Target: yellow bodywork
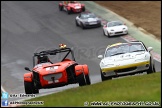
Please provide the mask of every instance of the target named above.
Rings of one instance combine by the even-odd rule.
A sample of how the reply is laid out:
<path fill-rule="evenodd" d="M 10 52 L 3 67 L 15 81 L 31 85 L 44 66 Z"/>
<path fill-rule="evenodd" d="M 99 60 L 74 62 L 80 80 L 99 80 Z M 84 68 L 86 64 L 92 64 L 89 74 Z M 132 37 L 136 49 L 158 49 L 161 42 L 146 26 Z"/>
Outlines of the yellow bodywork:
<path fill-rule="evenodd" d="M 104 68 L 100 69 L 103 71 L 101 72 L 107 72 L 119 69 L 123 69 L 131 67 L 139 66 L 143 66 L 150 63 L 149 61 L 145 61 L 145 62 L 136 63 L 127 65 L 119 66 L 112 67 L 108 68 Z"/>
<path fill-rule="evenodd" d="M 115 46 L 122 44 L 123 43 L 118 42 L 120 43 L 111 44 L 113 45 L 108 45 L 107 48 Z"/>

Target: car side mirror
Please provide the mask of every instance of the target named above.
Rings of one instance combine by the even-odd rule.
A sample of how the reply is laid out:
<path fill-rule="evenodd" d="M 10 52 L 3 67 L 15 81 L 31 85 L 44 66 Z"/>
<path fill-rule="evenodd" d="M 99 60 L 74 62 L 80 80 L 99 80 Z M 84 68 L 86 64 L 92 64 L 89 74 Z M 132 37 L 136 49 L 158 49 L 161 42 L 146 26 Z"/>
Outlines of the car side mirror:
<path fill-rule="evenodd" d="M 98 55 L 98 58 L 101 59 L 103 58 L 103 55 Z"/>
<path fill-rule="evenodd" d="M 28 71 L 32 71 L 27 67 L 23 68 Z"/>
<path fill-rule="evenodd" d="M 153 47 L 149 47 L 147 48 L 149 52 L 153 50 Z"/>

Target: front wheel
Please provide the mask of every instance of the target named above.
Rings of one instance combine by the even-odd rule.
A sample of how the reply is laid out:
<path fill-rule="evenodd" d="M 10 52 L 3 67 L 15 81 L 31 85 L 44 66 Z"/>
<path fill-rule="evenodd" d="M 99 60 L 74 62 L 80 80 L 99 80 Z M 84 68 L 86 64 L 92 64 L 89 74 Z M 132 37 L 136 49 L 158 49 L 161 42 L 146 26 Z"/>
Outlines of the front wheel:
<path fill-rule="evenodd" d="M 79 25 L 77 21 L 76 19 L 76 26 L 80 26 Z"/>
<path fill-rule="evenodd" d="M 84 6 L 82 9 L 82 12 L 86 12 L 84 11 L 86 10 Z"/>
<path fill-rule="evenodd" d="M 62 11 L 63 10 L 63 6 L 60 6 L 59 4 L 59 10 Z"/>
<path fill-rule="evenodd" d="M 153 65 L 153 71 L 156 72 L 155 65 Z"/>
<path fill-rule="evenodd" d="M 113 79 L 111 78 L 113 77 L 108 76 L 110 77 L 105 77 L 100 69 L 101 79 L 102 81 L 109 80 Z"/>
<path fill-rule="evenodd" d="M 85 75 L 85 77 L 87 85 L 90 85 L 91 83 L 89 76 L 89 74 Z"/>
<path fill-rule="evenodd" d="M 104 36 L 106 36 L 104 29 L 103 32 Z"/>
<path fill-rule="evenodd" d="M 154 63 L 153 65 L 150 58 L 150 65 L 148 71 L 147 69 L 147 74 L 150 74 L 155 72 L 155 70 Z"/>
<path fill-rule="evenodd" d="M 81 25 L 82 29 L 85 29 L 85 27 L 82 22 Z"/>
<path fill-rule="evenodd" d="M 28 82 L 24 81 L 24 86 L 26 95 L 27 94 L 32 94 L 33 92 L 33 86 L 32 82 Z"/>
<path fill-rule="evenodd" d="M 39 89 L 33 89 L 33 93 L 36 94 L 40 93 L 39 92 Z"/>
<path fill-rule="evenodd" d="M 67 10 L 68 15 L 71 14 L 71 9 L 69 10 Z"/>
<path fill-rule="evenodd" d="M 108 30 L 107 32 L 107 37 L 110 37 Z"/>
<path fill-rule="evenodd" d="M 85 74 L 83 73 L 79 76 L 78 80 L 79 86 L 83 86 L 86 85 L 86 81 Z"/>

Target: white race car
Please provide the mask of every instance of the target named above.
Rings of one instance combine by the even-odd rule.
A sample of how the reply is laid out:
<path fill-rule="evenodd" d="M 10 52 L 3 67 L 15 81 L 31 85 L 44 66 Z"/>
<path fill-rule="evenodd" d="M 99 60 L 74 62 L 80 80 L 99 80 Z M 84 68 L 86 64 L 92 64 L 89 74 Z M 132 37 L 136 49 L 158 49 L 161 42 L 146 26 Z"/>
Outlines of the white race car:
<path fill-rule="evenodd" d="M 112 77 L 116 77 L 126 75 L 132 75 L 138 73 L 145 72 L 146 70 L 147 74 L 153 73 L 155 72 L 155 68 L 153 58 L 150 52 L 151 51 L 154 49 L 151 47 L 146 48 L 146 47 L 143 42 L 139 41 L 130 41 L 132 42 L 124 43 L 118 43 L 108 46 L 106 49 L 104 56 L 103 55 L 99 55 L 98 58 L 102 59 L 100 63 L 101 75 L 101 77 L 102 81 L 110 79 L 112 79 Z"/>
<path fill-rule="evenodd" d="M 119 21 L 112 21 L 110 22 L 109 22 L 105 25 L 103 27 L 103 33 L 104 35 L 109 37 L 112 36 L 119 35 L 128 34 L 128 28 L 123 22 Z"/>

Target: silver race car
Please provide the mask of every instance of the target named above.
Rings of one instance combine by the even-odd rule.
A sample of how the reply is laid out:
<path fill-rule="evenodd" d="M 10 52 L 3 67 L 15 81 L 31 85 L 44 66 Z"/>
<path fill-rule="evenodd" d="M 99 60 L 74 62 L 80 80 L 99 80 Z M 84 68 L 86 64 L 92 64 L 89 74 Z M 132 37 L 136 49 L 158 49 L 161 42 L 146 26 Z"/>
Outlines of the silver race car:
<path fill-rule="evenodd" d="M 81 13 L 77 16 L 75 20 L 76 22 L 76 26 L 81 26 L 82 28 L 83 29 L 87 28 L 91 27 L 89 28 L 94 27 L 101 27 L 101 19 L 97 17 L 94 13 L 87 12 L 83 12 Z"/>

